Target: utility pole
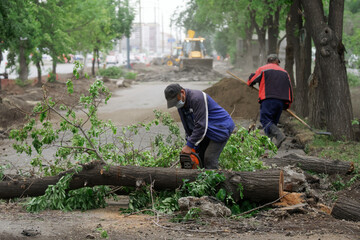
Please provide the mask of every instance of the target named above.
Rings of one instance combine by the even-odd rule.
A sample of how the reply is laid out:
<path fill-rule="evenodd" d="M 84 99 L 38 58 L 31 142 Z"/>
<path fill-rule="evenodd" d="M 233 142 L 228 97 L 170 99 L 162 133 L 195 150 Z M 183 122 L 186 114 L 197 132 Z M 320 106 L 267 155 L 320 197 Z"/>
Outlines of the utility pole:
<path fill-rule="evenodd" d="M 127 42 L 127 69 L 131 69 L 130 60 L 130 37 L 128 37 L 126 38 Z"/>
<path fill-rule="evenodd" d="M 162 54 L 164 54 L 164 28 L 163 17 L 163 13 L 162 15 Z"/>
<path fill-rule="evenodd" d="M 141 11 L 141 0 L 139 0 L 139 24 L 140 38 L 139 51 L 141 54 L 142 50 L 142 21 L 141 14 L 142 16 Z"/>
<path fill-rule="evenodd" d="M 154 43 L 154 52 L 157 53 L 157 39 L 158 41 L 157 34 L 157 22 L 156 15 L 157 17 L 156 12 L 156 0 L 154 3 L 154 38 L 155 36 Z"/>

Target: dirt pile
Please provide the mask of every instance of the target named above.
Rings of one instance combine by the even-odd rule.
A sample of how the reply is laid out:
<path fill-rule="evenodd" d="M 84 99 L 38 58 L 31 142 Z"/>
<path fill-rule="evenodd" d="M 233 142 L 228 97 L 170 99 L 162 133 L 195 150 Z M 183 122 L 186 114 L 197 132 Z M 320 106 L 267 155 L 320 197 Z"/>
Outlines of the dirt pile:
<path fill-rule="evenodd" d="M 249 87 L 243 83 L 238 80 L 231 78 L 223 78 L 223 79 L 204 91 L 208 94 L 220 105 L 230 113 L 233 118 L 252 119 L 257 118 L 259 111 L 258 97 L 258 93 L 256 90 Z"/>

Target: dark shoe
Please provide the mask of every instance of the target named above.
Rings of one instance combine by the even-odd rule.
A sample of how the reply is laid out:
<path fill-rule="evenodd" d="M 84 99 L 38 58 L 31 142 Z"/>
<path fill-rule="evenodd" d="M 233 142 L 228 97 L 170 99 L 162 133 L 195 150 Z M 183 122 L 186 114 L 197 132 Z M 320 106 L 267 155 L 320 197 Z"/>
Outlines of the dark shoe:
<path fill-rule="evenodd" d="M 273 135 L 275 138 L 275 145 L 278 147 L 276 148 L 280 148 L 281 144 L 285 141 L 286 137 L 281 131 L 275 124 L 272 124 L 269 128 L 270 135 Z"/>

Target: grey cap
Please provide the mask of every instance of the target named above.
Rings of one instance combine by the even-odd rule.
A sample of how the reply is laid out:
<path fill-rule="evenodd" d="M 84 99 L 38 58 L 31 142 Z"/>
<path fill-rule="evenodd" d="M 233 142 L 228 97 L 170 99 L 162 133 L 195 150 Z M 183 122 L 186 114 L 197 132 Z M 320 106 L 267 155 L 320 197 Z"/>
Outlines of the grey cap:
<path fill-rule="evenodd" d="M 177 96 L 181 91 L 181 89 L 184 89 L 178 84 L 171 84 L 167 86 L 164 91 L 165 97 L 167 101 L 167 108 L 169 108 L 174 107 L 177 103 L 178 101 Z"/>
<path fill-rule="evenodd" d="M 278 58 L 277 54 L 270 54 L 269 56 L 268 54 L 267 61 L 268 63 L 273 62 L 276 60 L 278 60 L 279 64 L 280 63 L 280 59 Z"/>

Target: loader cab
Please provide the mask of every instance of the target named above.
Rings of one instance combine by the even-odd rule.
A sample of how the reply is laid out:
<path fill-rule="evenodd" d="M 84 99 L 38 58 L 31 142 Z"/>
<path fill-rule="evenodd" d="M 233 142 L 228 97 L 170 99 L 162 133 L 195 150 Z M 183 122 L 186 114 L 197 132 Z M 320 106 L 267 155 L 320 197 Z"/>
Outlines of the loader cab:
<path fill-rule="evenodd" d="M 203 38 L 186 38 L 184 42 L 184 48 L 183 46 L 185 58 L 186 57 L 191 58 L 204 58 L 205 56 L 205 50 L 204 43 L 203 43 L 205 39 Z"/>

